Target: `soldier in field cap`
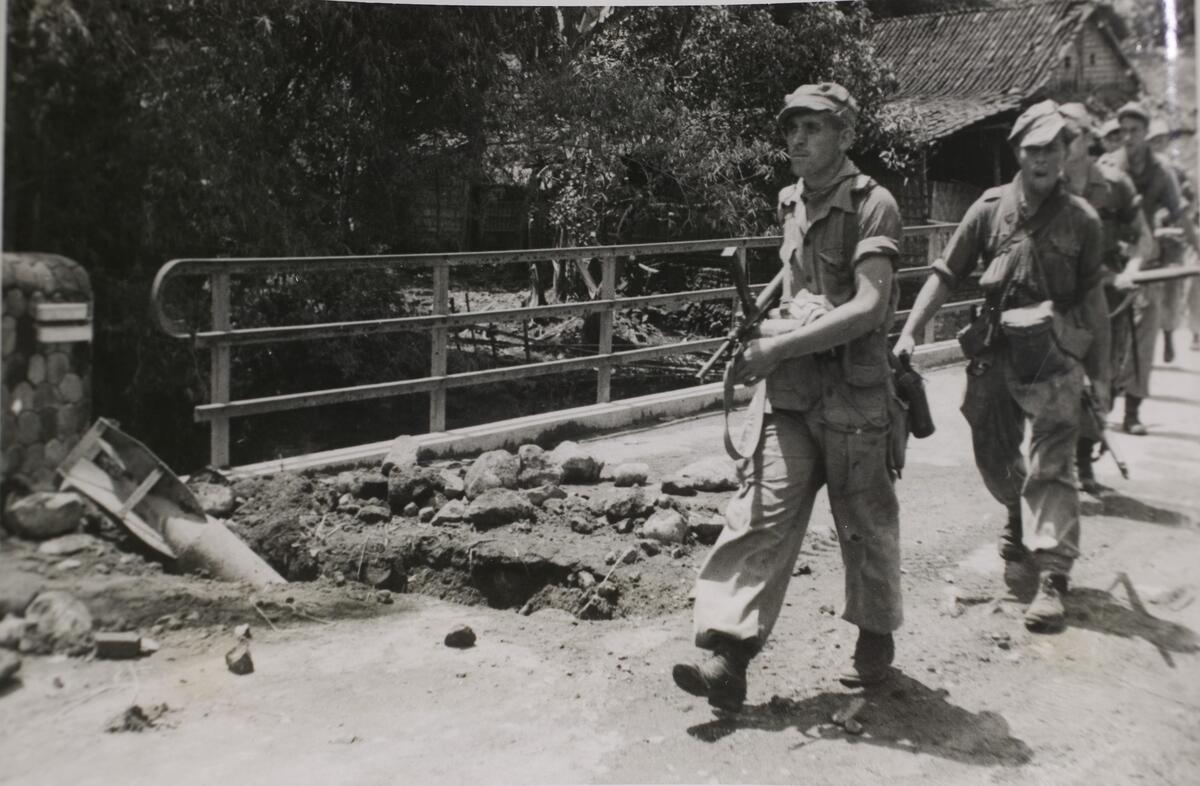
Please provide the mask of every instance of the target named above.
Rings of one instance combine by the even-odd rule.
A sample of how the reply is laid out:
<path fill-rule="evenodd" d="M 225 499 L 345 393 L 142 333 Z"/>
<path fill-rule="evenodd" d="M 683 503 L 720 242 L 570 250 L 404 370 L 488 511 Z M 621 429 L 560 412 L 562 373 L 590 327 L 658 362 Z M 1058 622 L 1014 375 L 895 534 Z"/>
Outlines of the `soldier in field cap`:
<path fill-rule="evenodd" d="M 858 628 L 852 660 L 839 679 L 851 687 L 877 683 L 889 677 L 894 651 L 893 633 L 902 622 L 899 550 L 899 510 L 893 485 L 898 467 L 888 453 L 889 436 L 901 437 L 905 424 L 895 412 L 886 338 L 899 295 L 894 273 L 899 258 L 900 216 L 894 196 L 862 174 L 846 154 L 855 140 L 858 105 L 843 86 L 828 82 L 803 85 L 786 96 L 778 118 L 795 182 L 782 189 L 777 203 L 783 238 L 779 253 L 784 273 L 783 308 L 777 318 L 765 320 L 731 370 L 739 383 L 760 385 L 750 410 L 764 413 L 750 436 L 755 444 L 738 463 L 741 487 L 726 509 L 727 524 L 700 571 L 695 592 L 694 623 L 695 645 L 712 653 L 705 662 L 676 664 L 672 676 L 679 687 L 721 710 L 737 711 L 746 697 L 746 665 L 763 648 L 777 620 L 819 489 L 826 486 L 845 571 L 845 601 L 842 617 Z"/>
<path fill-rule="evenodd" d="M 1026 627 L 1038 633 L 1061 629 L 1065 622 L 1063 599 L 1074 560 L 1079 556 L 1080 506 L 1074 466 L 1085 372 L 1102 404 L 1107 397 L 1109 330 L 1102 264 L 1103 235 L 1100 219 L 1087 201 L 1069 192 L 1061 174 L 1075 130 L 1053 100 L 1031 106 L 1015 121 L 1009 137 L 1020 167 L 1012 183 L 986 191 L 968 210 L 920 292 L 895 347 L 896 354 L 912 353 L 915 339 L 951 293 L 982 261 L 984 268 L 979 284 L 985 295 L 985 310 L 959 340 L 970 360 L 962 412 L 970 425 L 977 467 L 991 495 L 1008 510 L 1000 547 L 1012 588 L 1022 593 L 1036 570 L 1037 588 L 1025 615 Z M 1027 459 L 1022 452 L 1027 423 L 1031 434 Z"/>

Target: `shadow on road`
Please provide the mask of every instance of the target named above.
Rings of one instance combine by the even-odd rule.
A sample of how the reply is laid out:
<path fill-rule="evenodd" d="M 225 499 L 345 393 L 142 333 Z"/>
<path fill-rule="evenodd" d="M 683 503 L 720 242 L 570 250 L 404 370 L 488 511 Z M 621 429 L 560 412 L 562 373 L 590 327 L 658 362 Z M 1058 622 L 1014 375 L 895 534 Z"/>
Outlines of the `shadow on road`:
<path fill-rule="evenodd" d="M 1152 396 L 1152 401 L 1157 402 L 1164 402 L 1177 404 L 1194 407 L 1200 407 L 1200 400 L 1176 396 L 1158 395 Z"/>
<path fill-rule="evenodd" d="M 826 692 L 806 699 L 794 700 L 774 697 L 766 704 L 747 706 L 740 713 L 690 727 L 688 733 L 699 740 L 711 743 L 743 729 L 778 732 L 795 728 L 811 739 L 840 739 L 851 745 L 874 745 L 911 753 L 921 753 L 979 766 L 1021 766 L 1032 761 L 1033 751 L 1024 741 L 1011 736 L 1007 721 L 997 713 L 986 711 L 974 713 L 950 703 L 945 690 L 935 690 L 896 670 L 892 677 L 882 685 L 861 693 L 867 704 L 854 716 L 863 726 L 862 736 L 850 735 L 831 721 L 833 714 L 843 710 L 856 694 Z"/>
<path fill-rule="evenodd" d="M 1118 575 L 1117 583 L 1124 585 L 1129 601 L 1128 607 L 1119 603 L 1110 592 L 1092 588 L 1072 588 L 1065 601 L 1068 625 L 1124 638 L 1141 637 L 1155 647 L 1168 665 L 1174 669 L 1175 663 L 1171 653 L 1195 653 L 1200 651 L 1200 636 L 1188 627 L 1155 617 L 1147 611 L 1132 583 L 1125 573 Z"/>
<path fill-rule="evenodd" d="M 1123 495 L 1110 489 L 1104 494 L 1103 501 L 1081 500 L 1081 516 L 1105 516 L 1174 527 L 1194 527 L 1196 522 L 1189 516 L 1177 511 L 1155 506 L 1134 498 Z"/>

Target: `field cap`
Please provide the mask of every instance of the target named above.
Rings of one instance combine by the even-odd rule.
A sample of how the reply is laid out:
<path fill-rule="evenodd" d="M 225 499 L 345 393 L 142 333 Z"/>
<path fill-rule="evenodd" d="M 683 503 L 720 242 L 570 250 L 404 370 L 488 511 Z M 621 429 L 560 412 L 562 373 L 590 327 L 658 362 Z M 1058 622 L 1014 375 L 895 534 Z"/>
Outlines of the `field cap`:
<path fill-rule="evenodd" d="M 1106 138 L 1112 134 L 1121 132 L 1121 128 L 1119 122 L 1115 117 L 1104 122 L 1099 131 L 1100 138 Z"/>
<path fill-rule="evenodd" d="M 1167 123 L 1161 119 L 1154 119 L 1149 124 L 1146 138 L 1149 140 L 1158 137 L 1168 137 L 1170 133 Z"/>
<path fill-rule="evenodd" d="M 1120 120 L 1127 116 L 1135 117 L 1148 124 L 1151 118 L 1147 109 L 1140 103 L 1135 101 L 1131 101 L 1123 105 L 1117 110 L 1116 117 Z"/>
<path fill-rule="evenodd" d="M 784 106 L 777 116 L 777 122 L 781 127 L 789 115 L 799 110 L 827 111 L 839 116 L 844 122 L 853 125 L 857 122 L 858 104 L 845 88 L 835 82 L 823 82 L 818 84 L 810 84 L 802 85 L 784 98 Z"/>
<path fill-rule="evenodd" d="M 1061 104 L 1058 108 L 1059 113 L 1065 118 L 1068 124 L 1081 132 L 1093 135 L 1096 131 L 1096 123 L 1094 118 L 1083 103 L 1076 102 Z"/>
<path fill-rule="evenodd" d="M 1045 100 L 1030 107 L 1017 118 L 1008 137 L 1009 142 L 1017 143 L 1022 147 L 1039 147 L 1052 143 L 1063 131 L 1069 136 L 1073 136 L 1057 104 L 1051 100 Z"/>

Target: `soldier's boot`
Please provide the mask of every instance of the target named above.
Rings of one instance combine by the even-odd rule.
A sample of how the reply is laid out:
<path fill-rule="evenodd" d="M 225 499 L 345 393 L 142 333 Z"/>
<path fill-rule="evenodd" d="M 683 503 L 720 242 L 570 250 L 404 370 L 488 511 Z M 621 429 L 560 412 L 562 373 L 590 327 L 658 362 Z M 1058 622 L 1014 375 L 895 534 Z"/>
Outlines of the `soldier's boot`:
<path fill-rule="evenodd" d="M 1190 347 L 1191 351 L 1200 351 L 1200 333 L 1193 333 L 1192 336 L 1191 346 Z"/>
<path fill-rule="evenodd" d="M 1068 591 L 1068 578 L 1064 573 L 1043 572 L 1040 576 L 1036 595 L 1025 613 L 1024 621 L 1027 629 L 1036 633 L 1051 633 L 1061 631 L 1065 626 L 1065 614 L 1064 599 Z"/>
<path fill-rule="evenodd" d="M 1123 424 L 1123 430 L 1132 435 L 1146 435 L 1147 431 L 1144 425 L 1140 422 L 1139 415 L 1140 406 L 1142 402 L 1142 398 L 1134 396 L 1125 395 L 1125 412 Z"/>
<path fill-rule="evenodd" d="M 851 666 L 837 678 L 841 683 L 849 687 L 861 687 L 879 684 L 890 675 L 890 668 L 895 656 L 894 636 L 890 633 L 884 634 L 874 633 L 860 628 Z"/>
<path fill-rule="evenodd" d="M 710 705 L 717 709 L 730 712 L 738 712 L 744 703 L 747 689 L 746 670 L 752 655 L 747 646 L 737 643 L 721 644 L 707 660 L 700 664 L 690 663 L 677 664 L 673 667 L 672 674 L 675 684 L 689 694 L 707 698 Z"/>
<path fill-rule="evenodd" d="M 1164 342 L 1163 351 L 1163 359 L 1165 363 L 1172 363 L 1175 357 L 1175 351 L 1173 345 L 1172 331 L 1163 330 L 1163 335 Z"/>
<path fill-rule="evenodd" d="M 999 554 L 1005 562 L 1021 562 L 1028 556 L 1028 552 L 1023 543 L 1023 531 L 1020 504 L 1008 508 L 1007 521 L 1001 535 L 999 543 Z"/>
<path fill-rule="evenodd" d="M 1094 478 L 1093 463 L 1093 453 L 1095 441 L 1085 438 L 1080 438 L 1077 443 L 1077 452 L 1076 459 L 1080 490 L 1093 496 L 1100 497 L 1104 487 Z"/>

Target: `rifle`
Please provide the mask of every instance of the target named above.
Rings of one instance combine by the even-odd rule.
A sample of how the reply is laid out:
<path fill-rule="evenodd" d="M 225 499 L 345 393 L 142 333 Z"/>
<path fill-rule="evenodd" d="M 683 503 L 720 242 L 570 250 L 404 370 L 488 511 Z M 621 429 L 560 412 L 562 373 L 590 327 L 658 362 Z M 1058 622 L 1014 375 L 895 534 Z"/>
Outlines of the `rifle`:
<path fill-rule="evenodd" d="M 1118 468 L 1123 478 L 1128 479 L 1130 477 L 1128 468 L 1105 435 L 1106 431 L 1106 420 L 1104 414 L 1100 412 L 1099 405 L 1091 388 L 1085 388 L 1082 395 L 1084 407 L 1088 415 L 1092 418 L 1099 436 L 1100 453 L 1108 452 L 1112 457 Z"/>
<path fill-rule="evenodd" d="M 731 361 L 743 351 L 750 333 L 766 316 L 773 301 L 781 294 L 785 270 L 780 271 L 766 286 L 755 301 L 751 301 L 749 289 L 744 272 L 737 261 L 731 261 L 730 270 L 742 308 L 742 319 L 736 322 L 727 335 L 723 343 L 696 374 L 697 379 L 703 379 L 716 363 L 723 359 Z"/>

